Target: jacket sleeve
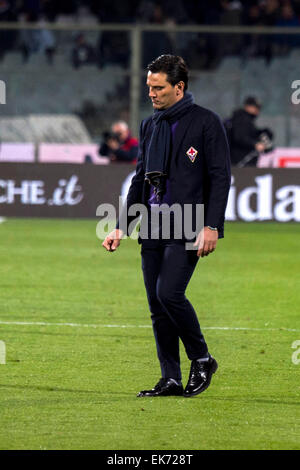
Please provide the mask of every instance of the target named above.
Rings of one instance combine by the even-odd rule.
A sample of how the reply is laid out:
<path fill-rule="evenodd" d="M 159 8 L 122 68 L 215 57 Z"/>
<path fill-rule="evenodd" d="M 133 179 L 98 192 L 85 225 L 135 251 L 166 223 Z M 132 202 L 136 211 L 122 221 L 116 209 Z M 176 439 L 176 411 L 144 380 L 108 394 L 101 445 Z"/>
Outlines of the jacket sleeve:
<path fill-rule="evenodd" d="M 136 159 L 138 154 L 138 146 L 136 145 L 132 145 L 130 149 L 128 150 L 119 149 L 115 151 L 114 152 L 114 153 L 118 160 L 122 161 L 126 161 L 130 162 Z"/>
<path fill-rule="evenodd" d="M 142 198 L 145 172 L 144 168 L 143 155 L 143 148 L 144 126 L 144 122 L 143 120 L 140 127 L 139 136 L 138 154 L 137 159 L 136 172 L 132 179 L 130 187 L 128 192 L 126 201 L 119 216 L 119 220 L 117 222 L 116 228 L 121 230 L 128 235 L 128 227 L 131 222 L 137 217 L 133 216 L 128 216 L 128 210 L 131 205 L 142 202 Z"/>
<path fill-rule="evenodd" d="M 258 137 L 259 132 L 255 128 L 250 122 L 236 118 L 233 123 L 232 134 L 232 144 L 240 147 L 245 149 L 245 151 L 250 151 L 255 149 L 255 144 L 257 143 Z"/>
<path fill-rule="evenodd" d="M 207 120 L 204 127 L 204 152 L 206 163 L 208 182 L 208 194 L 207 203 L 205 208 L 205 226 L 209 226 L 216 227 L 220 229 L 223 225 L 225 217 L 225 213 L 230 186 L 231 182 L 230 155 L 226 132 L 220 118 L 216 114 L 212 113 Z"/>

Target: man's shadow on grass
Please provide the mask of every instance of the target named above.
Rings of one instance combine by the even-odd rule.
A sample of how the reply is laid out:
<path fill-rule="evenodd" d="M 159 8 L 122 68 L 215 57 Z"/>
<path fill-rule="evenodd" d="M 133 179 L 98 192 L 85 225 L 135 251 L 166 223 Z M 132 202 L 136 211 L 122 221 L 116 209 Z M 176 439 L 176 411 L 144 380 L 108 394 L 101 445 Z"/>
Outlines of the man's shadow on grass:
<path fill-rule="evenodd" d="M 127 393 L 123 392 L 119 392 L 91 390 L 71 389 L 63 388 L 52 386 L 17 385 L 4 384 L 0 384 L 0 390 L 2 388 L 20 390 L 31 390 L 36 391 L 53 392 L 70 393 L 93 394 L 104 397 L 108 394 L 107 401 L 111 401 L 113 396 L 115 400 L 119 396 L 123 396 L 128 398 L 128 396 L 132 396 L 132 393 L 128 392 Z"/>
<path fill-rule="evenodd" d="M 136 397 L 136 392 L 134 391 L 125 393 L 120 391 L 106 391 L 70 389 L 48 386 L 18 385 L 0 384 L 0 389 L 3 388 L 19 390 L 30 390 L 50 392 L 72 393 L 93 394 L 101 397 L 107 401 L 114 401 L 118 399 L 118 397 Z M 185 400 L 186 402 L 195 403 L 204 398 L 207 400 L 228 401 L 246 403 L 261 403 L 273 405 L 286 405 L 299 406 L 300 402 L 290 401 L 284 401 L 275 399 L 247 398 L 225 397 L 216 397 L 208 395 L 204 396 L 199 396 L 187 399 L 183 397 L 175 396 L 177 397 L 156 397 L 155 400 L 170 400 L 168 399 Z M 146 404 L 147 398 L 142 401 Z M 108 398 L 105 398 L 106 394 Z"/>

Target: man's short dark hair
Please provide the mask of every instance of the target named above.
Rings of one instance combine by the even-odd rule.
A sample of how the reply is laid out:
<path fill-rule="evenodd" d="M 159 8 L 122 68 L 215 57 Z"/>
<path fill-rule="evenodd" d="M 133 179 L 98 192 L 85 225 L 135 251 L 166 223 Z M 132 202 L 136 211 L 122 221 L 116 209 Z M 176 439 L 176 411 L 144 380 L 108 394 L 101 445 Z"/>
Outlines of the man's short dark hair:
<path fill-rule="evenodd" d="M 258 98 L 257 98 L 253 96 L 249 96 L 245 98 L 244 102 L 244 106 L 248 106 L 249 105 L 257 107 L 259 109 L 261 109 L 262 105 Z"/>
<path fill-rule="evenodd" d="M 181 81 L 183 81 L 185 85 L 184 90 L 187 90 L 188 86 L 188 68 L 183 58 L 179 56 L 172 55 L 166 54 L 158 57 L 154 60 L 147 66 L 147 70 L 153 73 L 158 73 L 162 72 L 167 74 L 167 81 L 173 86 L 174 86 Z"/>

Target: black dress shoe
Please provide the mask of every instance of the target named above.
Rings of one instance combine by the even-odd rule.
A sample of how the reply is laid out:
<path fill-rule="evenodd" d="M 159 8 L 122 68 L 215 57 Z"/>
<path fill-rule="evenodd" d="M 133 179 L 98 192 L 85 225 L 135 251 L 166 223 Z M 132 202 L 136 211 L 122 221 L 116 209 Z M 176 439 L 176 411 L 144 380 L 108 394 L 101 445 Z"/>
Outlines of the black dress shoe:
<path fill-rule="evenodd" d="M 183 395 L 183 387 L 181 383 L 181 382 L 176 383 L 173 379 L 167 378 L 161 378 L 154 388 L 150 390 L 144 390 L 138 393 L 136 397 L 148 397 L 167 396 L 171 396 L 173 395 L 178 396 Z"/>
<path fill-rule="evenodd" d="M 195 396 L 207 389 L 210 384 L 213 373 L 215 373 L 218 367 L 217 361 L 211 356 L 208 361 L 193 360 L 191 364 L 191 368 L 188 382 L 184 391 L 184 397 L 190 397 Z"/>

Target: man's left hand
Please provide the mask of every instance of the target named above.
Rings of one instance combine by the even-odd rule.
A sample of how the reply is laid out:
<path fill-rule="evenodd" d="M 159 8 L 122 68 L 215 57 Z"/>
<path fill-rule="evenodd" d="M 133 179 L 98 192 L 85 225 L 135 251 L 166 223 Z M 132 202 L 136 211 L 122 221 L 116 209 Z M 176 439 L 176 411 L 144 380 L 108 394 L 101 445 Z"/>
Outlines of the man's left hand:
<path fill-rule="evenodd" d="M 206 226 L 200 231 L 194 244 L 195 247 L 198 247 L 197 256 L 199 257 L 203 257 L 208 255 L 213 252 L 216 248 L 217 243 L 218 239 L 218 230 L 212 230 L 208 227 Z"/>
<path fill-rule="evenodd" d="M 107 140 L 107 146 L 112 150 L 118 150 L 120 147 L 120 145 L 117 139 L 111 138 Z"/>

